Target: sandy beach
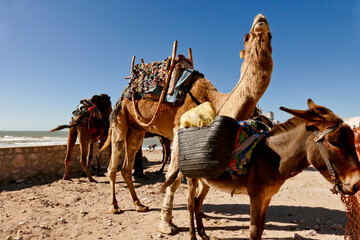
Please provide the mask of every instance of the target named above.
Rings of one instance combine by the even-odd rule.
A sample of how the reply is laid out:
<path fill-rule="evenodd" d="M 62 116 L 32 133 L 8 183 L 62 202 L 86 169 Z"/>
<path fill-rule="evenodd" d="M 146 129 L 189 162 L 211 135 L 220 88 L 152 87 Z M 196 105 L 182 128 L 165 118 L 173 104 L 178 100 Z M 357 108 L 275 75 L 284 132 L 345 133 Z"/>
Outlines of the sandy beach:
<path fill-rule="evenodd" d="M 141 213 L 135 212 L 127 187 L 120 174 L 118 174 L 116 189 L 118 202 L 124 212 L 118 215 L 108 214 L 110 191 L 108 177 L 95 177 L 100 183 L 89 183 L 86 178 L 74 173 L 72 181 L 61 180 L 61 176 L 50 176 L 39 178 L 35 178 L 23 183 L 13 183 L 1 184 L 0 201 L 0 239 L 111 239 L 134 240 L 169 239 L 189 239 L 188 231 L 189 227 L 188 213 L 186 209 L 187 186 L 184 180 L 175 196 L 173 216 L 173 221 L 179 228 L 179 234 L 171 236 L 161 234 L 156 230 L 159 223 L 160 213 L 164 195 L 156 193 L 165 179 L 164 175 L 156 175 L 155 171 L 159 169 L 162 154 L 160 150 L 151 151 L 144 151 L 145 161 L 145 178 L 135 178 L 134 182 L 137 193 L 144 204 L 150 207 L 150 212 Z M 341 200 L 339 195 L 335 195 L 330 192 L 331 185 L 316 171 L 310 168 L 285 183 L 278 194 L 274 196 L 270 205 L 267 216 L 266 228 L 263 235 L 263 239 L 320 239 L 325 240 L 344 239 L 344 229 L 346 222 L 345 207 Z M 207 234 L 214 239 L 249 239 L 249 197 L 244 195 L 237 195 L 233 197 L 228 194 L 211 189 L 205 201 L 203 209 L 207 216 L 204 221 Z"/>

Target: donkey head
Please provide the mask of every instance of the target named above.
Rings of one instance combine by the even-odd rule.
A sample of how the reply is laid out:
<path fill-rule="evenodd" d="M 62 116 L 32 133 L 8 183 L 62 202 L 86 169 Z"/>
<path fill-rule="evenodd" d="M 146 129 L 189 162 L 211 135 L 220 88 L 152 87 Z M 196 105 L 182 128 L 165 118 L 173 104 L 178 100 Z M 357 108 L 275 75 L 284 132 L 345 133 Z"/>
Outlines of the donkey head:
<path fill-rule="evenodd" d="M 354 194 L 360 189 L 360 164 L 355 150 L 354 141 L 354 135 L 352 130 L 348 125 L 343 123 L 342 119 L 327 108 L 316 104 L 310 99 L 308 101 L 309 110 L 295 110 L 282 107 L 280 109 L 287 112 L 304 121 L 307 129 L 310 131 L 317 131 L 324 134 L 320 141 L 322 141 L 326 154 L 333 168 L 341 188 L 344 193 L 349 194 Z M 324 159 L 321 154 L 320 149 L 314 140 L 315 136 L 311 134 L 306 143 L 307 149 L 307 159 L 328 181 L 332 181 L 330 173 Z"/>

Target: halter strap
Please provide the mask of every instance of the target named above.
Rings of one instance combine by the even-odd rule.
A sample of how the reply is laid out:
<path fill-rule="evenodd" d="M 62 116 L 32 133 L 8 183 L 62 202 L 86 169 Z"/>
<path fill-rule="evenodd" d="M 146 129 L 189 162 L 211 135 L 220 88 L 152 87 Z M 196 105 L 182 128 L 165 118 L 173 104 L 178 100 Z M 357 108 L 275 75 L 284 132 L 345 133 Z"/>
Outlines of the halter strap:
<path fill-rule="evenodd" d="M 330 174 L 330 177 L 332 181 L 335 185 L 333 190 L 332 190 L 334 193 L 343 192 L 340 182 L 336 173 L 329 159 L 325 149 L 323 145 L 323 141 L 326 135 L 336 130 L 342 123 L 342 122 L 326 129 L 320 133 L 317 129 L 314 129 L 314 133 L 315 137 L 314 140 L 317 144 L 319 148 L 322 157 L 325 163 Z"/>

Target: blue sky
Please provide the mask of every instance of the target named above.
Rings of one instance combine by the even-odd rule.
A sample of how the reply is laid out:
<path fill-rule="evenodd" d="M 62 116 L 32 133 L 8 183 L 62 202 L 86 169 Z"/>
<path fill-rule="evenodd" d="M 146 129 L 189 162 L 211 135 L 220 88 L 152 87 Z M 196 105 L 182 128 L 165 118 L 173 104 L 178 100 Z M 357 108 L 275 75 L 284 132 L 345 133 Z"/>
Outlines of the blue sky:
<path fill-rule="evenodd" d="M 266 112 L 273 111 L 277 120 L 284 121 L 291 116 L 278 110 L 280 106 L 301 109 L 307 109 L 306 100 L 311 97 L 318 104 L 327 106 L 342 118 L 360 116 L 359 98 L 360 82 L 359 74 L 360 58 L 360 1 L 239 1 L 235 0 L 213 1 L 170 1 L 162 0 L 147 1 L 53 0 L 11 1 L 1 0 L 0 8 L 0 130 L 48 130 L 60 124 L 68 123 L 80 99 L 90 97 L 95 94 L 108 93 L 114 105 L 128 82 L 123 78 L 130 75 L 131 58 L 134 54 L 139 62 L 140 57 L 147 62 L 158 61 L 170 56 L 174 39 L 179 41 L 178 53 L 187 54 L 187 49 L 192 47 L 195 68 L 201 72 L 223 93 L 230 92 L 239 79 L 242 60 L 239 57 L 239 51 L 243 49 L 243 37 L 249 31 L 254 17 L 260 12 L 268 18 L 273 36 L 273 53 L 274 69 L 270 85 L 267 91 L 259 102 L 259 106 Z"/>

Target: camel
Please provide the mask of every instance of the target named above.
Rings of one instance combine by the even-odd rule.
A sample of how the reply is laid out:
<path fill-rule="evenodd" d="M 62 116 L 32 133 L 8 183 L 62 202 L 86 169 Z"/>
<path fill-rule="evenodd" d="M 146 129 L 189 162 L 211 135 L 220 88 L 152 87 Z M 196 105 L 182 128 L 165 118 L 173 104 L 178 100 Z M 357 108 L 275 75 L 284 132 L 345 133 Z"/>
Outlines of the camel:
<path fill-rule="evenodd" d="M 97 182 L 91 175 L 88 167 L 92 158 L 93 146 L 94 143 L 100 141 L 99 149 L 101 148 L 107 139 L 109 126 L 109 117 L 112 110 L 110 98 L 107 94 L 101 94 L 99 95 L 94 95 L 89 101 L 85 101 L 88 106 L 80 104 L 81 107 L 85 107 L 85 110 L 83 110 L 72 119 L 69 125 L 61 125 L 49 131 L 51 132 L 58 131 L 62 129 L 69 128 L 67 144 L 67 150 L 64 162 L 65 162 L 65 172 L 63 178 L 65 180 L 70 180 L 68 169 L 73 148 L 76 142 L 77 137 L 79 138 L 80 148 L 80 162 L 90 182 Z M 97 174 L 98 176 L 102 175 L 101 168 L 101 151 L 98 152 L 97 159 Z M 86 110 L 90 105 L 91 107 L 90 111 Z"/>
<path fill-rule="evenodd" d="M 141 144 L 141 140 L 147 131 L 159 134 L 173 141 L 170 166 L 166 177 L 168 178 L 176 173 L 178 166 L 178 149 L 177 130 L 180 125 L 180 116 L 197 105 L 188 93 L 183 104 L 179 106 L 164 102 L 161 106 L 156 119 L 152 120 L 158 104 L 146 99 L 132 100 L 126 97 L 121 97 L 116 106 L 110 119 L 109 139 L 111 139 L 112 152 L 108 172 L 110 183 L 110 213 L 121 213 L 115 194 L 115 187 L 116 177 L 121 151 L 125 145 L 125 157 L 121 165 L 121 174 L 126 183 L 134 203 L 136 211 L 141 212 L 150 210 L 141 203 L 136 194 L 131 175 L 135 155 Z M 266 90 L 270 82 L 273 65 L 272 58 L 271 35 L 267 19 L 260 13 L 255 18 L 249 33 L 245 35 L 244 41 L 245 49 L 240 52 L 240 57 L 244 59 L 241 68 L 241 78 L 231 93 L 227 94 L 220 93 L 202 74 L 195 72 L 192 77 L 192 85 L 188 90 L 200 102 L 210 101 L 217 114 L 229 116 L 237 120 L 247 119 L 251 116 L 258 101 Z M 175 231 L 171 219 L 172 203 L 175 192 L 180 183 L 180 176 L 167 190 L 161 213 L 160 231 L 169 234 Z M 136 103 L 138 114 L 134 110 L 134 101 Z M 143 124 L 149 122 L 153 124 Z"/>
<path fill-rule="evenodd" d="M 359 158 L 360 158 L 360 127 L 355 128 L 353 129 L 354 133 L 354 141 L 356 150 Z"/>
<path fill-rule="evenodd" d="M 188 209 L 190 216 L 190 238 L 196 240 L 194 220 L 195 215 L 197 230 L 202 239 L 209 239 L 205 232 L 202 220 L 201 208 L 206 195 L 211 187 L 224 192 L 250 195 L 250 239 L 255 240 L 260 239 L 264 230 L 266 213 L 272 197 L 277 193 L 284 182 L 288 179 L 296 175 L 306 168 L 311 165 L 321 173 L 325 179 L 332 183 L 339 193 L 353 195 L 360 189 L 360 165 L 353 144 L 353 134 L 350 127 L 331 111 L 325 107 L 315 104 L 310 98 L 308 102 L 309 110 L 305 111 L 280 108 L 285 111 L 295 116 L 295 117 L 280 125 L 275 126 L 269 133 L 270 138 L 262 140 L 255 150 L 247 174 L 237 176 L 236 184 L 228 171 L 216 178 L 187 178 L 189 191 L 188 200 Z M 320 143 L 325 150 L 325 158 L 321 153 Z M 196 192 L 199 181 L 201 183 L 197 195 Z M 326 156 L 331 166 L 328 170 Z M 335 180 L 330 171 L 334 171 Z M 314 141 L 315 136 L 320 142 Z"/>

